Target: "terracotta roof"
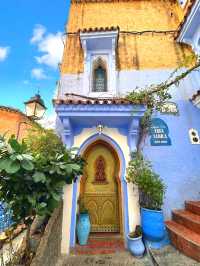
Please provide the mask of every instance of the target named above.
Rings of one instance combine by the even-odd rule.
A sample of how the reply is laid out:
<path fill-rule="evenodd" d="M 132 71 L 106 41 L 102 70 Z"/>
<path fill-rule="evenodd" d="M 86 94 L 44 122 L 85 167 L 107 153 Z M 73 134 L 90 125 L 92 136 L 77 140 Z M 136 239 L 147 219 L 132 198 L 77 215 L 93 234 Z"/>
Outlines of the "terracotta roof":
<path fill-rule="evenodd" d="M 112 31 L 117 31 L 119 30 L 119 26 L 113 26 L 109 27 L 103 27 L 87 28 L 80 29 L 78 30 L 82 33 L 99 32 L 103 32 Z"/>
<path fill-rule="evenodd" d="M 98 104 L 111 104 L 122 105 L 134 104 L 134 103 L 130 101 L 124 98 L 115 97 L 111 98 L 97 98 L 89 97 L 71 93 L 69 93 L 65 94 L 65 99 L 54 99 L 53 101 L 54 105 L 69 104 L 67 105 L 72 104 L 76 105 L 81 104 L 87 105 L 87 104 L 91 105 Z M 136 104 L 142 104 L 144 103 L 138 102 L 135 103 Z"/>
<path fill-rule="evenodd" d="M 25 114 L 21 111 L 15 108 L 7 106 L 0 105 L 0 110 L 3 110 L 8 112 L 17 113 L 21 115 L 27 119 L 28 119 L 31 121 L 33 120 L 29 117 L 25 115 L 27 114 Z"/>
<path fill-rule="evenodd" d="M 200 90 L 199 90 L 192 96 L 191 100 L 193 101 L 197 100 L 195 99 L 200 96 Z"/>
<path fill-rule="evenodd" d="M 186 13 L 178 28 L 177 35 L 176 33 L 175 39 L 176 39 L 178 38 L 180 33 L 186 22 L 189 15 L 190 15 L 192 8 L 196 1 L 197 0 L 190 0 L 189 3 L 189 5 L 188 5 Z"/>

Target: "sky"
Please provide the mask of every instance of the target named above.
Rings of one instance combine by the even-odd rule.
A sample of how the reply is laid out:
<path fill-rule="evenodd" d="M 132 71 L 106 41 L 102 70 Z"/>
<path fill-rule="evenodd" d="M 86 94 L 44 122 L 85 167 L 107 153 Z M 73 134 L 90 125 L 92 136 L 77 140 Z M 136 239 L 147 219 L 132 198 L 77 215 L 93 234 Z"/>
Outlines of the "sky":
<path fill-rule="evenodd" d="M 52 100 L 56 86 L 56 82 L 59 78 L 58 64 L 61 60 L 63 49 L 63 34 L 68 15 L 69 7 L 69 0 L 1 0 L 0 3 L 0 87 L 0 105 L 10 106 L 24 111 L 24 101 L 35 95 L 39 91 L 48 109 L 46 114 L 51 116 L 53 112 Z"/>

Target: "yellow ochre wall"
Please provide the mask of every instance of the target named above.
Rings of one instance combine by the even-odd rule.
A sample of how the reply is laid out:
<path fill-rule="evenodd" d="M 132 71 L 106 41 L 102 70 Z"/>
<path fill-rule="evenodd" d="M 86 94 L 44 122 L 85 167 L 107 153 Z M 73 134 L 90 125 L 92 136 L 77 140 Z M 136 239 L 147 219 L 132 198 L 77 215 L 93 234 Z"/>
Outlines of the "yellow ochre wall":
<path fill-rule="evenodd" d="M 177 30 L 183 16 L 183 11 L 178 5 L 176 1 L 158 0 L 132 0 L 127 2 L 123 1 L 76 3 L 71 4 L 69 17 L 66 32 L 77 32 L 77 35 L 68 35 L 61 68 L 62 74 L 74 74 L 83 72 L 83 53 L 80 42 L 78 31 L 82 29 L 87 28 L 119 26 L 121 31 L 144 31 L 148 30 L 159 31 L 166 31 Z M 117 53 L 117 66 L 118 70 L 131 70 L 175 68 L 184 60 L 184 58 L 192 53 L 191 48 L 183 44 L 178 44 L 174 39 L 174 34 L 156 33 L 147 33 L 140 35 L 136 35 L 120 33 L 118 42 Z"/>

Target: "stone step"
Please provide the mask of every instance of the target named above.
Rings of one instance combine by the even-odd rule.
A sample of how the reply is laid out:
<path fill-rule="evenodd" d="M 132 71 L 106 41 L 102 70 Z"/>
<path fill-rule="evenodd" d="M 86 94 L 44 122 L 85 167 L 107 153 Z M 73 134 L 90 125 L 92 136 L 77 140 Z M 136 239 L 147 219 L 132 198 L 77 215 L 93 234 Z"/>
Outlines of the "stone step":
<path fill-rule="evenodd" d="M 94 232 L 90 233 L 89 238 L 90 239 L 104 239 L 108 240 L 115 239 L 122 239 L 123 237 L 122 235 L 118 233 L 103 232 L 93 233 Z"/>
<path fill-rule="evenodd" d="M 189 229 L 199 234 L 200 234 L 200 215 L 194 214 L 194 213 L 187 210 L 173 210 L 172 213 L 172 217 L 174 221 L 182 225 L 183 225 Z"/>
<path fill-rule="evenodd" d="M 200 235 L 184 226 L 174 221 L 166 221 L 166 225 L 169 232 L 172 244 L 180 251 L 182 252 L 186 255 L 200 262 Z"/>
<path fill-rule="evenodd" d="M 101 248 L 103 249 L 96 248 L 98 249 L 92 248 L 93 249 L 84 247 L 78 246 L 80 247 L 76 247 L 73 251 L 72 249 L 71 254 L 80 255 L 97 255 L 110 254 L 114 254 L 120 252 L 125 250 L 108 249 L 105 249 Z"/>
<path fill-rule="evenodd" d="M 123 248 L 124 246 L 124 241 L 121 239 L 117 240 L 113 239 L 108 239 L 110 240 L 106 239 L 101 240 L 99 239 L 89 239 L 88 242 L 87 246 L 92 248 L 93 247 L 100 248 L 98 247 L 107 248 Z"/>
<path fill-rule="evenodd" d="M 186 201 L 185 204 L 186 211 L 187 210 L 194 213 L 195 214 L 200 215 L 200 201 Z"/>
<path fill-rule="evenodd" d="M 87 255 L 92 254 L 90 255 L 105 254 L 110 254 L 123 251 L 125 250 L 124 243 L 123 239 L 104 239 L 96 238 L 98 239 L 93 238 L 89 238 L 87 245 L 82 246 L 77 244 L 71 251 L 72 254 Z"/>

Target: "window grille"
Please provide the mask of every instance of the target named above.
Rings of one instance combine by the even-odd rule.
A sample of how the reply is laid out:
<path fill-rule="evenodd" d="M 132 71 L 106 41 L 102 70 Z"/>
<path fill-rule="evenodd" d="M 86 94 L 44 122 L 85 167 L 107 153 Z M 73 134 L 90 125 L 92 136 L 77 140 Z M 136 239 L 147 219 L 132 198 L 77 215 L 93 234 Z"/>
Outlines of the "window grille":
<path fill-rule="evenodd" d="M 94 71 L 94 75 L 93 80 L 94 80 L 93 85 L 93 91 L 96 92 L 106 92 L 107 90 L 107 82 L 106 71 L 102 66 L 98 66 Z"/>

